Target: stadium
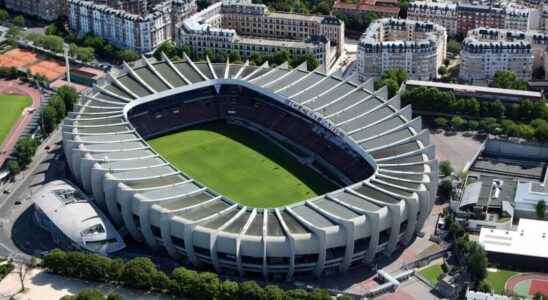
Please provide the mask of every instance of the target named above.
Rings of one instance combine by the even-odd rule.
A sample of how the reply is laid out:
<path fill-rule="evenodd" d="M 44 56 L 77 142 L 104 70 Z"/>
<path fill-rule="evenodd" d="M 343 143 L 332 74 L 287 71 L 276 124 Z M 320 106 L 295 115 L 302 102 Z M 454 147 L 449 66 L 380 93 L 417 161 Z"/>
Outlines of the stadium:
<path fill-rule="evenodd" d="M 430 212 L 437 188 L 437 164 L 427 131 L 421 129 L 421 118 L 412 118 L 410 106 L 401 108 L 399 95 L 387 100 L 387 87 L 374 91 L 374 80 L 358 83 L 316 70 L 308 72 L 305 64 L 291 70 L 285 63 L 276 67 L 226 63 L 194 62 L 186 56 L 181 61 L 172 61 L 164 54 L 161 60 L 143 58 L 115 74 L 110 73 L 82 95 L 80 101 L 62 124 L 64 151 L 73 176 L 109 215 L 114 224 L 125 227 L 132 237 L 155 249 L 164 249 L 172 256 L 198 266 L 210 266 L 219 272 L 276 279 L 312 274 L 316 276 L 345 271 L 358 264 L 369 263 L 410 243 Z"/>

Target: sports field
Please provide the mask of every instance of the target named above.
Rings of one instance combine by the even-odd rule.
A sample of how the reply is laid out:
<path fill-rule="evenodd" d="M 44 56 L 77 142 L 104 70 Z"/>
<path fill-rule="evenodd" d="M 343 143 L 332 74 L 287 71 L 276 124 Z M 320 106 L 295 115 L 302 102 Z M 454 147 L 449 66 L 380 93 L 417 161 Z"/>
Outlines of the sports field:
<path fill-rule="evenodd" d="M 214 122 L 187 129 L 183 131 L 148 141 L 153 148 L 182 171 L 216 191 L 244 205 L 264 208 L 280 206 L 304 200 L 333 190 L 337 187 L 323 178 L 314 171 L 302 165 L 278 146 L 257 133 L 241 127 L 220 122 Z"/>
<path fill-rule="evenodd" d="M 4 140 L 9 133 L 14 124 L 21 115 L 24 109 L 32 104 L 32 100 L 29 96 L 9 95 L 0 95 L 0 146 Z"/>

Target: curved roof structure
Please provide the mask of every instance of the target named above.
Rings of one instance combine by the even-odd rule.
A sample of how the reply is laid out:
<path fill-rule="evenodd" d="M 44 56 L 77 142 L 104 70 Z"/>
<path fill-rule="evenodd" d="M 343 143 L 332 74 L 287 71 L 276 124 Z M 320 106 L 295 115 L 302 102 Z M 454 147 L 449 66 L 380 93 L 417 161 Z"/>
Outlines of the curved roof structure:
<path fill-rule="evenodd" d="M 412 118 L 410 106 L 401 108 L 399 94 L 388 100 L 386 87 L 374 92 L 372 80 L 361 83 L 316 71 L 308 72 L 304 64 L 291 70 L 284 64 L 271 69 L 266 62 L 262 67 L 245 64 L 194 62 L 188 58 L 175 62 L 164 56 L 162 60 L 143 59 L 118 74 L 111 74 L 82 96 L 80 102 L 62 125 L 64 149 L 71 169 L 86 191 L 91 192 L 117 223 L 124 224 L 135 238 L 143 240 L 151 247 L 164 247 L 171 255 L 187 257 L 194 264 L 210 264 L 219 270 L 229 269 L 242 273 L 280 274 L 287 276 L 309 272 L 318 275 L 335 270 L 345 271 L 354 262 L 370 262 L 378 252 L 389 254 L 400 244 L 407 244 L 421 227 L 432 206 L 437 187 L 437 165 L 428 133 L 421 129 L 421 118 Z M 209 87 L 220 93 L 226 86 L 238 86 L 252 91 L 289 110 L 296 111 L 327 131 L 345 149 L 366 160 L 371 167 L 367 177 L 327 194 L 287 206 L 270 209 L 245 207 L 210 189 L 174 167 L 154 151 L 143 138 L 147 133 L 137 129 L 133 121 L 167 98 L 184 103 L 216 96 L 201 94 L 201 89 Z M 159 119 L 146 124 L 166 122 L 167 109 L 148 117 Z M 207 114 L 189 109 L 186 114 L 189 118 Z"/>
<path fill-rule="evenodd" d="M 69 240 L 75 247 L 106 255 L 123 249 L 125 245 L 121 237 L 109 220 L 86 196 L 73 186 L 63 181 L 58 180 L 49 183 L 45 185 L 36 193 L 32 197 L 33 202 L 37 211 L 41 212 L 40 217 L 45 216 L 49 221 L 40 219 L 39 223 L 54 235 L 54 240 L 59 238 L 60 234 Z"/>

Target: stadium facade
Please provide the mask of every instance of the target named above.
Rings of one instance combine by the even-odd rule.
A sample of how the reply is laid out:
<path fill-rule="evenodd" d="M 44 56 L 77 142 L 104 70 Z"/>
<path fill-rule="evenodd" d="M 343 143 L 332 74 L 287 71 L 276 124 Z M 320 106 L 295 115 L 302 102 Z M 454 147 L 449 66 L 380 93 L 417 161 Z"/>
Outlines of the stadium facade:
<path fill-rule="evenodd" d="M 194 265 L 212 265 L 217 271 L 276 278 L 313 274 L 317 276 L 346 270 L 353 265 L 373 262 L 379 255 L 389 255 L 400 246 L 406 246 L 421 228 L 431 209 L 437 189 L 438 166 L 428 132 L 421 129 L 421 118 L 412 118 L 410 106 L 401 108 L 399 94 L 387 100 L 387 88 L 374 91 L 373 80 L 359 83 L 315 70 L 308 72 L 305 64 L 290 70 L 286 64 L 275 67 L 225 63 L 193 62 L 188 57 L 176 62 L 163 55 L 162 60 L 142 59 L 118 74 L 110 74 L 82 96 L 75 109 L 62 124 L 64 152 L 73 175 L 108 213 L 116 224 L 125 226 L 132 236 L 154 248 L 164 247 L 171 256 L 186 259 Z M 325 170 L 341 188 L 327 194 L 282 207 L 272 208 L 246 207 L 216 192 L 172 166 L 147 144 L 147 139 L 213 120 L 222 120 L 244 126 L 272 139 L 292 145 L 290 152 L 318 170 Z"/>

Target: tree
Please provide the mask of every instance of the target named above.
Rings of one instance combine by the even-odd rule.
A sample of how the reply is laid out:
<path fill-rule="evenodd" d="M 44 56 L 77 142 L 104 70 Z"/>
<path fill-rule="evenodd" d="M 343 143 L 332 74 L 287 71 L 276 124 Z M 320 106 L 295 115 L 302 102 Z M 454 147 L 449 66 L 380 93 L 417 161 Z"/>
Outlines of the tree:
<path fill-rule="evenodd" d="M 452 117 L 450 122 L 453 129 L 458 130 L 462 129 L 462 127 L 466 122 L 464 119 L 459 116 L 456 116 Z"/>
<path fill-rule="evenodd" d="M 41 119 L 42 133 L 46 135 L 50 133 L 55 129 L 57 125 L 56 116 L 56 112 L 54 107 L 50 105 L 47 105 L 41 113 Z"/>
<path fill-rule="evenodd" d="M 229 59 L 231 63 L 240 63 L 241 61 L 241 57 L 239 52 L 237 51 L 232 51 L 231 53 L 230 51 Z"/>
<path fill-rule="evenodd" d="M 114 293 L 110 293 L 107 297 L 106 300 L 124 300 L 124 298 L 118 294 Z"/>
<path fill-rule="evenodd" d="M 233 300 L 238 298 L 239 292 L 239 286 L 237 282 L 226 280 L 227 281 L 223 281 L 221 285 L 221 289 L 219 299 L 222 300 Z"/>
<path fill-rule="evenodd" d="M 400 85 L 394 79 L 388 78 L 386 79 L 380 80 L 375 82 L 375 89 L 379 89 L 385 86 L 387 87 L 388 91 L 388 97 L 391 98 L 396 95 L 399 89 Z"/>
<path fill-rule="evenodd" d="M 261 300 L 265 298 L 265 291 L 254 281 L 246 281 L 240 284 L 240 300 Z"/>
<path fill-rule="evenodd" d="M 6 10 L 2 9 L 0 9 L 0 22 L 4 22 L 9 19 L 9 14 Z"/>
<path fill-rule="evenodd" d="M 516 74 L 511 71 L 506 70 L 502 70 L 496 72 L 493 78 L 493 86 L 498 88 L 515 89 L 523 90 L 527 90 L 528 86 L 527 87 L 527 82 L 523 80 L 519 80 L 516 75 Z"/>
<path fill-rule="evenodd" d="M 174 43 L 171 41 L 167 41 L 163 43 L 154 51 L 153 55 L 156 59 L 161 60 L 161 55 L 162 51 L 167 57 L 172 58 L 176 55 L 175 47 Z"/>
<path fill-rule="evenodd" d="M 9 160 L 7 164 L 8 171 L 14 176 L 20 173 L 21 172 L 21 168 L 19 164 L 16 160 Z"/>
<path fill-rule="evenodd" d="M 128 62 L 132 62 L 138 59 L 139 59 L 139 55 L 137 54 L 135 50 L 131 49 L 126 49 L 119 51 L 117 54 L 117 58 L 122 61 Z"/>
<path fill-rule="evenodd" d="M 311 300 L 330 300 L 332 299 L 330 294 L 329 294 L 327 290 L 324 289 L 320 289 L 316 288 L 310 293 L 309 298 Z"/>
<path fill-rule="evenodd" d="M 29 137 L 23 137 L 18 140 L 14 148 L 13 155 L 21 167 L 22 168 L 26 167 L 32 160 L 37 147 L 37 142 L 33 139 Z"/>
<path fill-rule="evenodd" d="M 104 298 L 102 293 L 97 289 L 90 288 L 86 288 L 86 289 L 81 290 L 79 294 L 73 299 L 75 300 L 103 300 Z"/>
<path fill-rule="evenodd" d="M 475 120 L 469 120 L 468 123 L 468 129 L 474 131 L 478 129 L 479 127 L 479 122 Z"/>
<path fill-rule="evenodd" d="M 142 257 L 138 257 L 129 261 L 125 266 L 123 272 L 121 276 L 122 281 L 128 286 L 140 289 L 149 290 L 153 288 L 153 282 L 154 277 L 158 271 L 157 270 L 155 264 L 148 258 Z"/>
<path fill-rule="evenodd" d="M 446 160 L 447 161 L 443 161 L 439 164 L 439 168 L 440 172 L 444 178 L 445 177 L 450 176 L 454 171 L 452 165 L 451 167 L 451 162 Z"/>
<path fill-rule="evenodd" d="M 302 289 L 291 289 L 293 290 L 289 290 L 286 294 L 286 299 L 289 300 L 308 300 L 309 298 L 309 294 L 306 290 Z"/>
<path fill-rule="evenodd" d="M 442 76 L 445 76 L 447 74 L 448 70 L 446 66 L 443 65 L 439 67 L 438 70 L 438 74 Z"/>
<path fill-rule="evenodd" d="M 544 80 L 545 76 L 545 71 L 543 66 L 538 66 L 540 67 L 537 67 L 533 70 L 532 75 L 533 78 L 539 80 Z"/>
<path fill-rule="evenodd" d="M 459 42 L 453 39 L 449 39 L 447 43 L 447 48 L 446 46 L 447 52 L 448 52 L 454 55 L 458 55 L 460 51 L 460 46 Z"/>
<path fill-rule="evenodd" d="M 17 15 L 19 16 L 15 16 L 12 20 L 12 24 L 15 26 L 20 27 L 24 27 L 25 23 L 25 18 L 21 15 Z"/>
<path fill-rule="evenodd" d="M 453 189 L 452 183 L 451 180 L 442 180 L 438 188 L 438 191 L 439 195 L 447 199 L 452 195 Z"/>
<path fill-rule="evenodd" d="M 434 119 L 434 124 L 435 122 L 436 127 L 441 128 L 445 128 L 447 126 L 448 122 L 448 120 L 446 118 L 442 117 L 438 117 Z"/>
<path fill-rule="evenodd" d="M 468 252 L 465 257 L 466 257 L 466 261 L 467 269 L 471 275 L 474 282 L 480 282 L 487 277 L 487 269 L 488 263 L 487 256 L 485 251 L 480 244 L 474 241 L 469 241 L 469 247 Z"/>
<path fill-rule="evenodd" d="M 205 300 L 216 299 L 220 292 L 221 287 L 221 283 L 219 279 L 217 274 L 212 273 L 208 272 L 202 272 L 198 273 L 197 280 L 193 286 L 192 299 Z"/>
<path fill-rule="evenodd" d="M 535 207 L 536 214 L 538 219 L 543 219 L 545 218 L 546 210 L 546 204 L 544 200 L 539 200 L 541 201 L 538 201 Z"/>
<path fill-rule="evenodd" d="M 38 45 L 44 47 L 42 48 L 48 49 L 54 52 L 60 53 L 63 52 L 64 45 L 64 41 L 61 37 L 53 35 L 47 35 L 40 39 L 37 43 Z"/>
<path fill-rule="evenodd" d="M 279 51 L 275 52 L 271 59 L 271 62 L 275 65 L 279 65 L 284 63 L 285 62 L 290 62 L 291 60 L 291 55 L 288 51 L 284 50 L 283 51 Z"/>
<path fill-rule="evenodd" d="M 191 297 L 193 288 L 196 283 L 198 275 L 195 271 L 189 270 L 183 267 L 180 267 L 173 270 L 171 277 L 174 282 L 173 286 L 173 290 L 174 294 L 183 297 Z"/>
<path fill-rule="evenodd" d="M 74 106 L 74 102 L 75 104 L 79 98 L 79 93 L 71 86 L 65 85 L 57 89 L 55 94 L 60 97 L 63 101 L 65 105 L 66 109 L 66 111 L 72 111 Z"/>
<path fill-rule="evenodd" d="M 67 112 L 65 104 L 63 100 L 60 96 L 56 95 L 54 95 L 50 100 L 48 104 L 48 106 L 52 106 L 54 108 L 55 112 L 55 118 L 56 124 L 60 122 L 66 115 Z"/>
<path fill-rule="evenodd" d="M 285 292 L 280 288 L 276 285 L 267 285 L 264 289 L 266 297 L 265 300 L 284 300 L 285 298 Z"/>

